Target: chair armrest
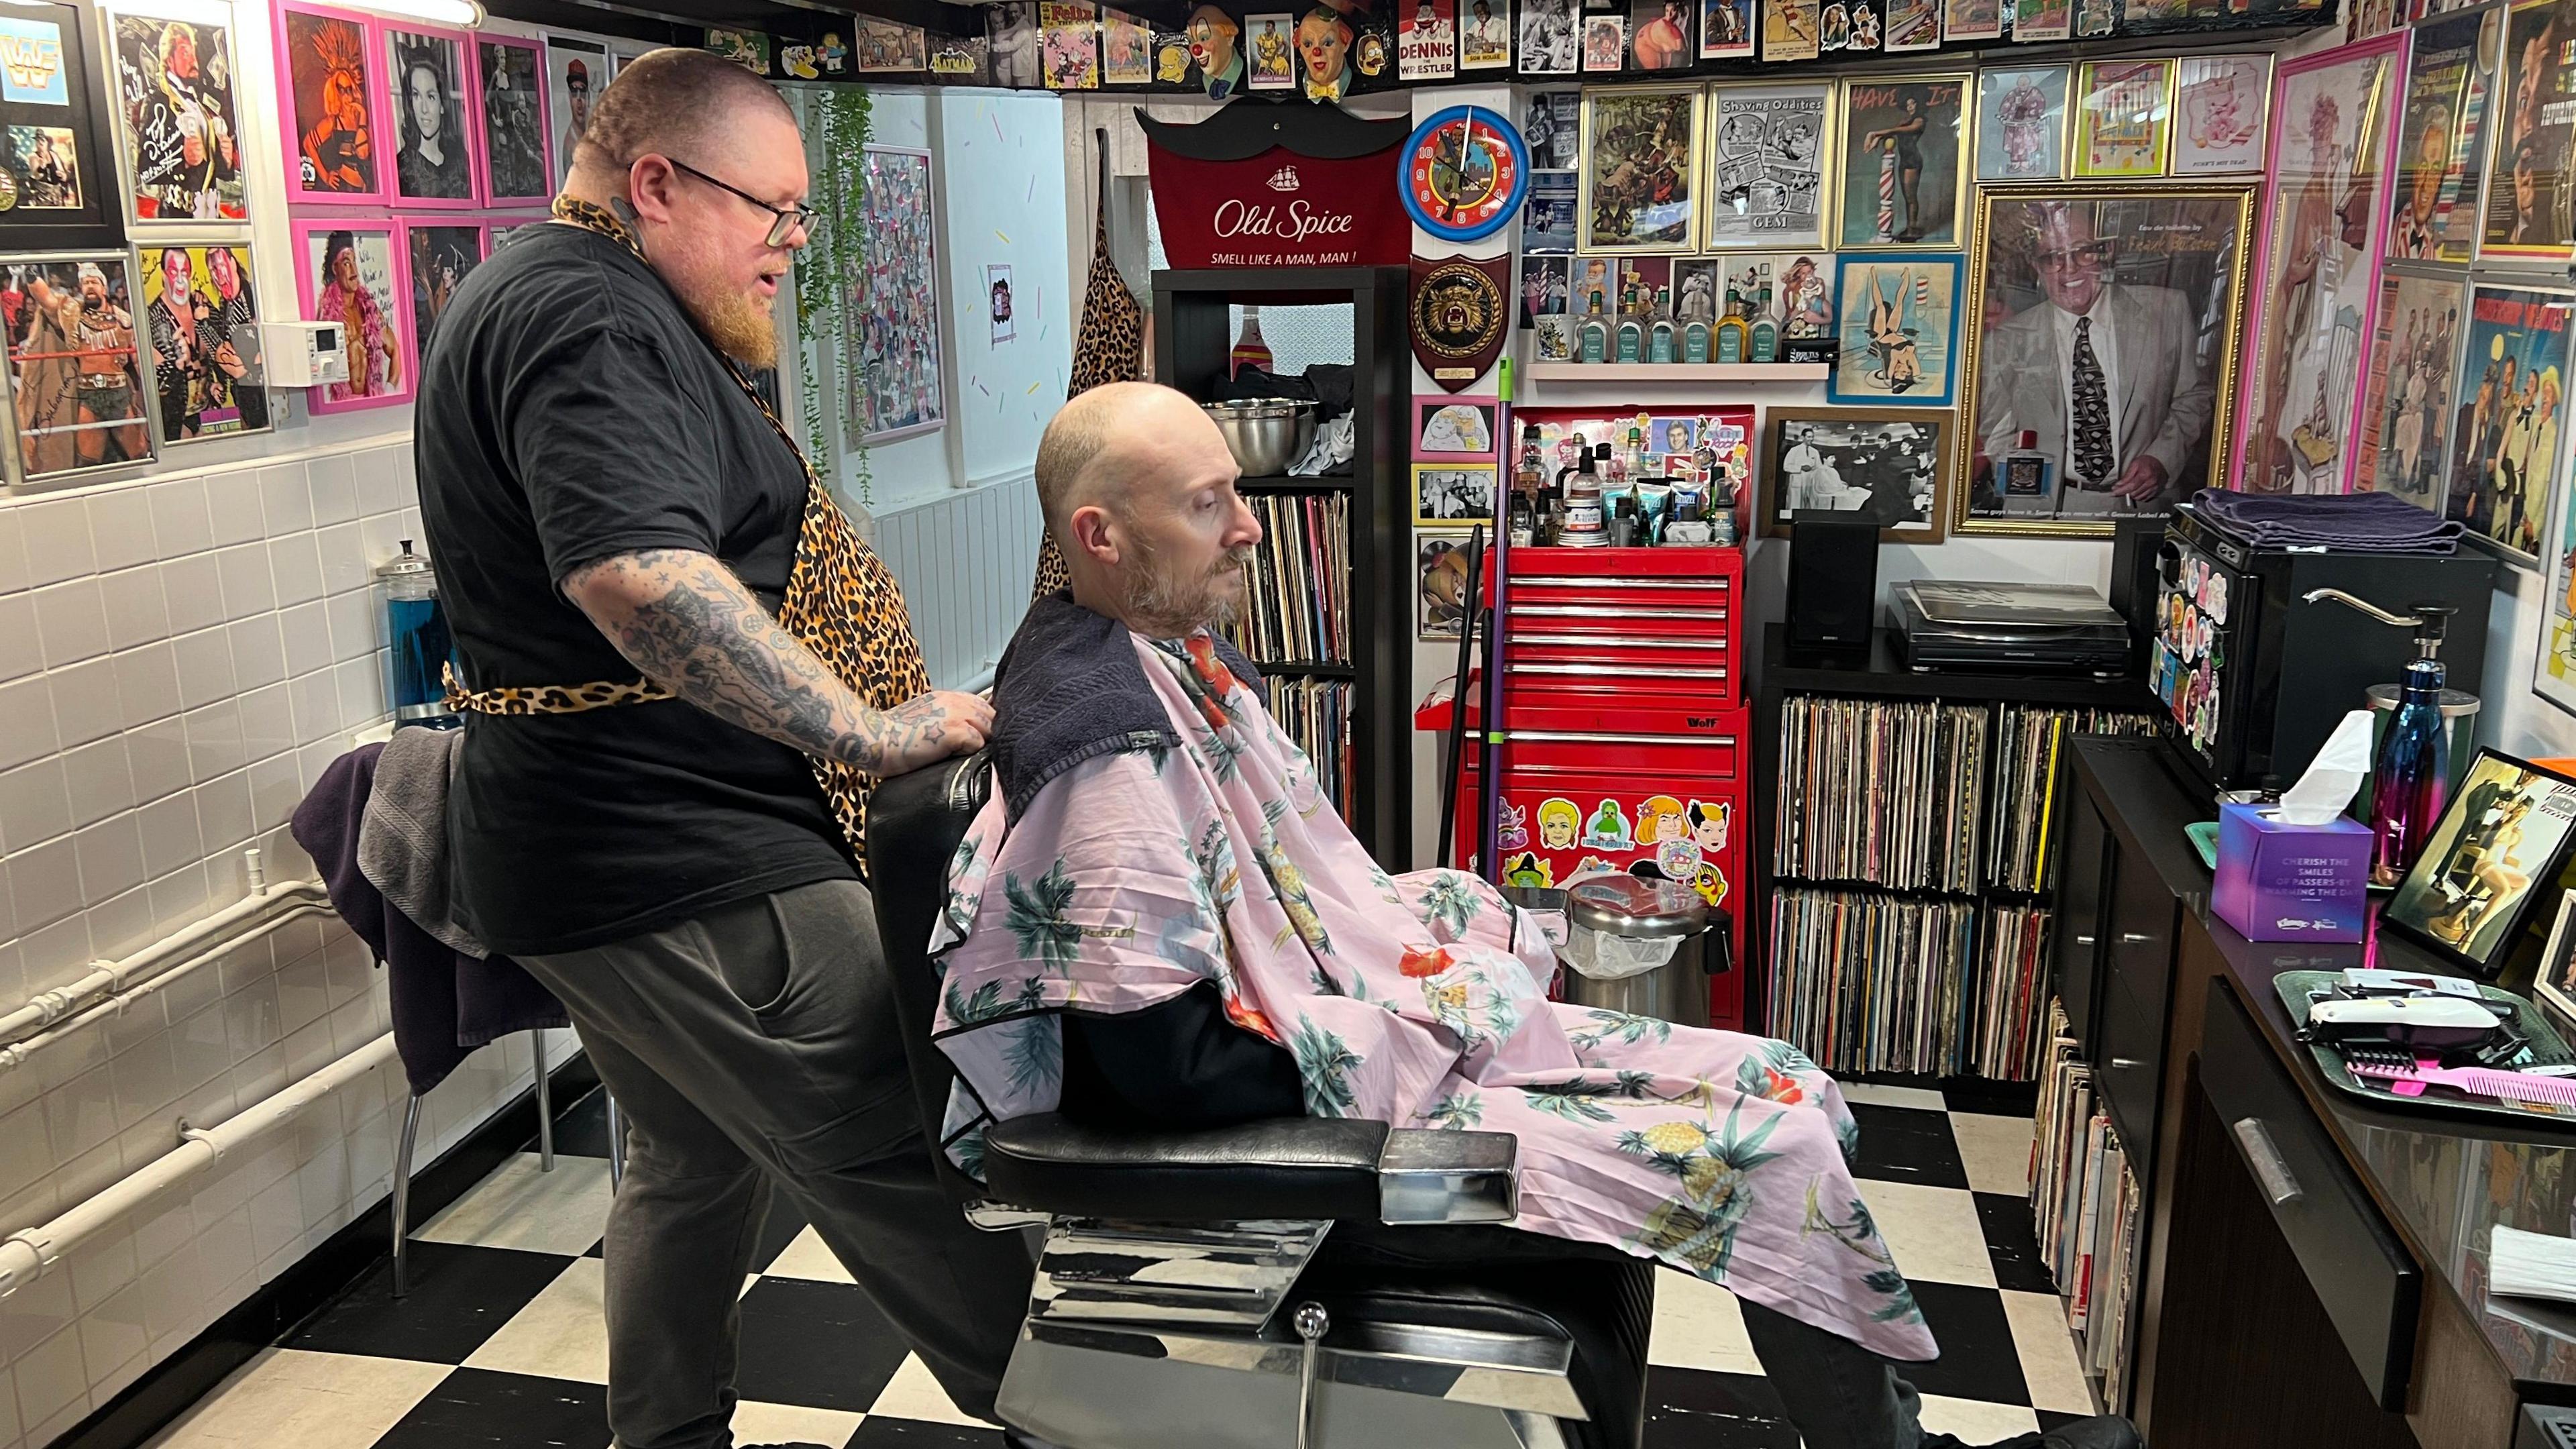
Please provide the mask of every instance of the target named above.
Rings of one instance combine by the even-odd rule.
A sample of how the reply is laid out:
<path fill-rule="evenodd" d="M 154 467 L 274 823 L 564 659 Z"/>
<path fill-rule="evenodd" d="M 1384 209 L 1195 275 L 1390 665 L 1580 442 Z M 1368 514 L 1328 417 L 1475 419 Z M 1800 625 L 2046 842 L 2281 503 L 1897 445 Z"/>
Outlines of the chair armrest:
<path fill-rule="evenodd" d="M 1393 1129 L 1381 1121 L 1313 1118 L 1276 1119 L 1211 1130 L 1151 1133 L 1103 1130 L 1041 1113 L 994 1125 L 985 1135 L 984 1169 L 994 1196 L 1006 1202 L 1061 1215 L 1166 1221 L 1231 1221 L 1265 1219 L 1461 1222 L 1508 1222 L 1516 1210 L 1516 1140 L 1508 1134 Z"/>

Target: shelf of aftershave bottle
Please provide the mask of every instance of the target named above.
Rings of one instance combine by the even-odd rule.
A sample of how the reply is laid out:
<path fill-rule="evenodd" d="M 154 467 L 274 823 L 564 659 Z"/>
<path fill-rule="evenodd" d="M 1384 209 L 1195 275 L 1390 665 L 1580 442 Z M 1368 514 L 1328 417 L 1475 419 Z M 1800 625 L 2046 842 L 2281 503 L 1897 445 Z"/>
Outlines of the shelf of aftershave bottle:
<path fill-rule="evenodd" d="M 1536 380 L 1616 382 L 1791 382 L 1822 381 L 1831 374 L 1831 364 L 1822 363 L 1591 363 L 1542 361 L 1530 364 L 1525 375 Z"/>

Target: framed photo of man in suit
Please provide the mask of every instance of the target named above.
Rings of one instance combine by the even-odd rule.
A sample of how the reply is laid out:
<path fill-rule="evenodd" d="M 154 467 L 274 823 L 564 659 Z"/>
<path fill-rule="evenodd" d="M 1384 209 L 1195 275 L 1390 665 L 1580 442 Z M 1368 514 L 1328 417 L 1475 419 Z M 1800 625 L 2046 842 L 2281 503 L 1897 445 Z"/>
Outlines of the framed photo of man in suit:
<path fill-rule="evenodd" d="M 1981 193 L 1969 269 L 1965 371 L 1969 393 L 1952 532 L 2108 537 L 2118 517 L 2166 513 L 2202 486 L 2219 486 L 2227 456 L 2254 188 L 2247 183 L 2128 188 L 2068 183 Z"/>

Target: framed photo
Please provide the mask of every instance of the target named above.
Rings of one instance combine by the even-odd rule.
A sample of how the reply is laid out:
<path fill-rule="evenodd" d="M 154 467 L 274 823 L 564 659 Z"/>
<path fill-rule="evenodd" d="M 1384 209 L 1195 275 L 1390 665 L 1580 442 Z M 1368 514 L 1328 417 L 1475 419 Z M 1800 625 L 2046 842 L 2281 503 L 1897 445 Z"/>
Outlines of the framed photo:
<path fill-rule="evenodd" d="M 1088 0 L 1041 0 L 1039 7 L 1042 41 L 1043 82 L 1046 88 L 1058 90 L 1095 90 L 1101 85 L 1097 7 Z M 1281 43 L 1277 53 L 1283 78 L 1275 84 L 1282 89 L 1294 83 L 1289 77 L 1296 17 L 1283 14 L 1249 16 L 1251 22 L 1273 21 Z M 1256 41 L 1252 89 L 1271 87 L 1260 64 L 1263 53 Z"/>
<path fill-rule="evenodd" d="M 1749 58 L 1755 54 L 1757 39 L 1757 0 L 1700 0 L 1700 28 L 1697 56 L 1702 59 Z"/>
<path fill-rule="evenodd" d="M 607 48 L 598 42 L 549 34 L 545 42 L 547 88 L 554 130 L 552 177 L 558 190 L 568 176 L 579 140 L 587 125 L 591 98 L 606 87 L 609 74 Z"/>
<path fill-rule="evenodd" d="M 1419 0 L 1414 6 L 1394 6 L 1398 78 L 1408 82 L 1455 78 L 1457 54 L 1457 0 Z"/>
<path fill-rule="evenodd" d="M 1521 237 L 1523 254 L 1562 254 L 1574 252 L 1578 238 L 1577 219 L 1580 203 L 1578 173 L 1570 171 L 1533 171 L 1522 217 Z"/>
<path fill-rule="evenodd" d="M 1520 75 L 1569 76 L 1578 72 L 1581 38 L 1579 0 L 1517 0 L 1517 68 Z M 1533 97 L 1533 105 L 1549 98 Z"/>
<path fill-rule="evenodd" d="M 2508 10 L 2494 108 L 2499 128 L 2488 152 L 2479 259 L 2524 260 L 2563 266 L 2576 256 L 2576 208 L 2569 199 L 2576 190 L 2576 119 L 2565 100 L 2576 79 L 2566 54 L 2576 23 L 2560 0 L 2522 0 Z"/>
<path fill-rule="evenodd" d="M 1764 500 L 1766 537 L 1791 537 L 1794 511 L 1812 509 L 1871 513 L 1880 524 L 1882 542 L 1938 543 L 1946 513 L 1941 497 L 1950 469 L 1956 414 L 1903 410 L 1771 406 L 1767 410 L 1769 478 Z"/>
<path fill-rule="evenodd" d="M 0 211 L 0 245 L 21 252 L 43 249 L 104 250 L 122 248 L 126 213 L 107 115 L 112 107 L 103 72 L 92 52 L 102 32 L 87 5 L 35 2 L 0 11 L 0 38 L 8 63 L 0 95 L 0 173 L 12 202 Z"/>
<path fill-rule="evenodd" d="M 2014 12 L 2010 35 L 2016 43 L 2047 43 L 2067 41 L 2073 34 L 2074 0 L 2012 0 Z"/>
<path fill-rule="evenodd" d="M 37 483 L 148 462 L 156 455 L 146 414 L 146 388 L 127 258 L 122 252 L 0 259 L 0 290 L 15 298 L 17 314 L 7 334 L 6 363 L 16 440 L 15 482 Z"/>
<path fill-rule="evenodd" d="M 2479 230 L 2479 143 L 2491 104 L 2492 60 L 2503 26 L 2503 12 L 2493 11 L 2439 20 L 2416 30 L 2410 51 L 2397 149 L 2398 172 L 2391 202 L 2387 254 L 2390 260 L 2418 260 L 2465 264 L 2474 258 Z"/>
<path fill-rule="evenodd" d="M 2277 75 L 2265 214 L 2256 239 L 2254 314 L 2241 397 L 2233 487 L 2259 493 L 2342 493 L 2355 464 L 2352 437 L 2386 223 L 2396 128 L 2389 117 L 2405 35 L 2393 34 L 2282 64 Z"/>
<path fill-rule="evenodd" d="M 1719 85 L 1709 88 L 1709 201 L 1703 245 L 1711 250 L 1751 247 L 1821 247 L 1825 241 L 1828 139 L 1832 134 L 1833 82 Z"/>
<path fill-rule="evenodd" d="M 144 307 L 140 333 L 150 347 L 153 403 L 164 447 L 178 447 L 204 438 L 269 430 L 272 417 L 262 362 L 260 323 L 249 245 L 239 242 L 207 243 L 145 242 L 139 252 Z"/>
<path fill-rule="evenodd" d="M 1847 79 L 1843 82 L 1840 247 L 1907 246 L 1956 250 L 1961 244 L 1967 196 L 1966 111 L 1971 78 L 1958 75 Z"/>
<path fill-rule="evenodd" d="M 1561 317 L 1569 314 L 1572 258 L 1560 256 L 1526 255 L 1522 260 L 1521 312 L 1524 326 L 1535 325 L 1535 319 L 1552 316 Z"/>
<path fill-rule="evenodd" d="M 1819 0 L 1764 0 L 1760 7 L 1762 22 L 1761 60 L 1766 63 L 1817 59 L 1821 52 L 1823 24 Z"/>
<path fill-rule="evenodd" d="M 1983 71 L 1978 90 L 1978 121 L 1975 131 L 1977 180 L 1982 183 L 2060 180 L 2066 169 L 2070 67 L 2059 65 Z"/>
<path fill-rule="evenodd" d="M 1630 0 L 1629 40 L 1634 68 L 1640 71 L 1686 70 L 1695 62 L 1698 53 L 1692 27 L 1699 0 Z"/>
<path fill-rule="evenodd" d="M 1463 71 L 1486 70 L 1508 70 L 1512 63 L 1509 0 L 1466 0 L 1459 38 L 1459 68 Z"/>
<path fill-rule="evenodd" d="M 2576 595 L 2570 595 L 2576 588 L 2576 509 L 2562 500 L 2553 524 L 2558 534 L 2547 561 L 2548 587 L 2532 687 L 2539 697 L 2562 710 L 2576 714 Z"/>
<path fill-rule="evenodd" d="M 1143 85 L 1152 83 L 1152 27 L 1144 21 L 1119 9 L 1103 6 L 1100 17 L 1101 80 L 1104 85 Z M 915 73 L 927 68 L 927 58 L 922 28 L 913 26 L 887 26 L 880 23 L 869 28 L 901 33 L 887 49 L 889 58 Z M 867 17 L 861 17 L 861 25 L 868 25 Z"/>
<path fill-rule="evenodd" d="M 983 6 L 986 44 L 991 63 L 993 85 L 1009 88 L 1032 89 L 1041 86 L 1040 37 L 1034 0 L 998 0 Z M 623 57 L 612 53 L 612 73 L 625 62 Z"/>
<path fill-rule="evenodd" d="M 1533 92 L 1528 98 L 1522 134 L 1530 155 L 1534 174 L 1545 171 L 1575 171 L 1581 163 L 1580 105 L 1581 93 L 1572 89 Z"/>
<path fill-rule="evenodd" d="M 405 268 L 410 281 L 407 317 L 413 345 L 414 377 L 418 377 L 429 353 L 436 326 L 465 277 L 489 255 L 490 244 L 486 227 L 478 223 L 452 223 L 444 220 L 410 219 L 404 222 Z"/>
<path fill-rule="evenodd" d="M 2005 0 L 1943 0 L 1943 36 L 1950 43 L 2000 39 L 2004 32 L 2004 17 L 2011 7 Z"/>
<path fill-rule="evenodd" d="M 2267 148 L 2273 58 L 2267 54 L 2188 56 L 2176 62 L 2171 172 L 2178 177 L 2261 172 Z"/>
<path fill-rule="evenodd" d="M 1587 74 L 1617 74 L 1624 69 L 1627 36 L 1626 18 L 1621 15 L 1586 14 L 1583 18 L 1582 71 Z"/>
<path fill-rule="evenodd" d="M 856 52 L 854 69 L 861 74 L 919 73 L 928 68 L 928 45 L 922 28 L 863 14 L 855 17 L 853 41 Z M 1112 23 L 1108 17 L 1117 12 L 1104 12 L 1104 25 Z M 1136 27 L 1132 17 L 1125 18 L 1130 28 Z"/>
<path fill-rule="evenodd" d="M 379 134 L 395 142 L 389 203 L 407 208 L 475 208 L 480 198 L 469 120 L 474 38 L 463 32 L 379 22 L 378 34 L 388 80 L 386 113 L 379 119 Z"/>
<path fill-rule="evenodd" d="M 1297 18 L 1292 12 L 1247 14 L 1244 22 L 1249 66 L 1247 88 L 1253 90 L 1286 90 L 1295 87 L 1294 40 Z M 1079 78 L 1067 69 L 1080 63 L 1080 56 L 1067 58 L 1075 41 L 1059 39 L 1058 31 L 1050 29 L 1045 54 L 1045 84 L 1052 88 L 1082 88 Z"/>
<path fill-rule="evenodd" d="M 191 22 L 111 10 L 104 12 L 112 68 L 117 174 L 124 190 L 126 219 L 138 228 L 165 223 L 239 222 L 248 219 L 238 123 L 241 112 L 233 80 L 238 73 L 228 26 L 210 21 Z"/>
<path fill-rule="evenodd" d="M 415 355 L 404 334 L 409 286 L 399 222 L 372 217 L 298 221 L 291 226 L 298 280 L 298 315 L 308 320 L 340 323 L 347 333 L 341 340 L 348 359 L 349 380 L 308 389 L 308 406 L 317 414 L 393 405 L 408 400 L 416 390 Z"/>
<path fill-rule="evenodd" d="M 2558 1014 L 2563 1021 L 2576 1021 L 2576 930 L 2571 930 L 2571 921 L 2576 921 L 2576 889 L 2562 892 L 2554 918 L 2554 922 L 2535 977 L 2534 996 Z"/>
<path fill-rule="evenodd" d="M 1418 641 L 1455 641 L 1462 631 L 1471 579 L 1468 532 L 1416 532 L 1416 604 Z"/>
<path fill-rule="evenodd" d="M 1964 264 L 1959 256 L 1848 253 L 1838 254 L 1836 290 L 1841 300 L 1839 356 L 1828 381 L 1827 396 L 1832 403 L 1871 406 L 1951 407 L 1957 399 L 1957 342 Z"/>
<path fill-rule="evenodd" d="M 2174 62 L 2165 59 L 2088 62 L 2080 68 L 2072 171 L 2078 179 L 2130 179 L 2161 176 L 2167 170 L 2171 81 Z"/>
<path fill-rule="evenodd" d="M 1417 500 L 1416 523 L 1441 524 L 1492 522 L 1498 469 L 1497 463 L 1442 463 L 1416 463 L 1411 467 Z"/>
<path fill-rule="evenodd" d="M 1460 396 L 1437 398 L 1417 398 L 1414 405 L 1416 429 L 1415 456 L 1423 458 L 1496 458 L 1497 401 L 1491 397 Z"/>
<path fill-rule="evenodd" d="M 393 190 L 393 170 L 377 140 L 376 111 L 385 89 L 384 60 L 376 53 L 374 23 L 354 13 L 291 1 L 277 7 L 277 39 L 286 52 L 278 69 L 278 112 L 285 132 L 287 201 L 382 202 Z"/>
<path fill-rule="evenodd" d="M 480 84 L 479 116 L 482 141 L 478 162 L 485 205 L 496 208 L 547 204 L 551 197 L 551 148 L 541 80 L 542 62 L 537 43 L 512 37 L 485 35 L 476 38 Z"/>
<path fill-rule="evenodd" d="M 945 424 L 944 391 L 934 249 L 934 200 L 930 153 L 924 150 L 870 145 L 864 149 L 868 181 L 859 218 L 867 236 L 876 239 L 865 274 L 852 283 L 843 343 L 849 431 L 868 444 L 935 430 Z"/>
<path fill-rule="evenodd" d="M 985 298 L 987 302 L 990 344 L 996 346 L 1014 341 L 1016 337 L 1016 323 L 1012 290 L 1013 268 L 1010 264 L 987 264 L 985 268 Z"/>
<path fill-rule="evenodd" d="M 1582 149 L 1588 163 L 1581 169 L 1578 250 L 1591 254 L 1698 251 L 1703 90 L 1692 86 L 1633 86 L 1585 91 L 1582 101 Z"/>
<path fill-rule="evenodd" d="M 1939 47 L 1942 37 L 1941 28 L 1942 0 L 1887 0 L 1885 51 L 1892 53 L 1935 50 Z"/>
<path fill-rule="evenodd" d="M 2382 920 L 2469 972 L 2491 979 L 2503 968 L 2536 906 L 2551 893 L 2576 825 L 2576 781 L 2482 746 L 2468 768 L 2424 850 L 2383 908 Z"/>
<path fill-rule="evenodd" d="M 2090 183 L 1982 192 L 1970 261 L 1965 376 L 1974 379 L 1953 532 L 2108 537 L 2118 516 L 2162 513 L 2223 476 L 2239 344 L 2238 319 L 2255 188 L 2251 183 L 2119 188 Z M 2093 355 L 2103 377 L 2099 427 L 2069 426 L 2079 339 Z M 2028 469 L 2009 496 L 1998 482 L 1998 459 L 2031 451 L 2046 459 L 2045 488 L 2032 489 Z M 2108 353 L 2083 320 L 2099 310 L 2110 319 Z"/>
<path fill-rule="evenodd" d="M 2390 493 L 2439 514 L 2445 508 L 2447 446 L 2454 419 L 2459 354 L 2468 314 L 2467 288 L 2461 274 L 2435 269 L 2400 271 L 2397 263 L 2382 274 L 2364 399 L 2354 490 Z"/>
<path fill-rule="evenodd" d="M 2565 394 L 2571 371 L 2571 334 L 2576 334 L 2576 292 L 2563 287 L 2503 286 L 2480 282 L 2470 287 L 2465 339 L 2453 392 L 2454 426 L 2444 516 L 2464 524 L 2469 537 L 2481 541 L 2513 564 L 2536 569 L 2564 435 Z"/>

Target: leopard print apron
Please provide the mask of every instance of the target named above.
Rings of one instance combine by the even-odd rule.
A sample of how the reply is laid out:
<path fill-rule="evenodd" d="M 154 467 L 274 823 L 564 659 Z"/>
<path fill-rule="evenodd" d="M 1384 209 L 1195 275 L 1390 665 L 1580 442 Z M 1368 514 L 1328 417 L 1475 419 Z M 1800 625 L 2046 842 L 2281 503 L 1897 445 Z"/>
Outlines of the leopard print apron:
<path fill-rule="evenodd" d="M 1097 205 L 1098 220 L 1083 309 L 1077 332 L 1068 382 L 1068 398 L 1102 384 L 1143 379 L 1144 310 L 1117 270 L 1110 253 L 1105 190 L 1106 146 L 1103 150 L 1104 186 Z M 1070 585 L 1069 569 L 1051 533 L 1043 533 L 1031 598 L 1045 597 Z"/>
<path fill-rule="evenodd" d="M 853 529 L 793 439 L 744 375 L 727 360 L 725 365 L 805 472 L 808 490 L 794 561 L 777 621 L 873 709 L 889 710 L 929 691 L 930 683 L 897 581 Z M 650 679 L 465 689 L 450 666 L 446 678 L 448 707 L 494 715 L 565 714 L 670 699 L 674 696 Z M 808 755 L 808 763 L 865 878 L 865 806 L 874 779 L 852 765 Z M 630 229 L 608 210 L 567 197 L 555 199 L 554 219 L 615 240 L 643 259 L 642 249 Z"/>

